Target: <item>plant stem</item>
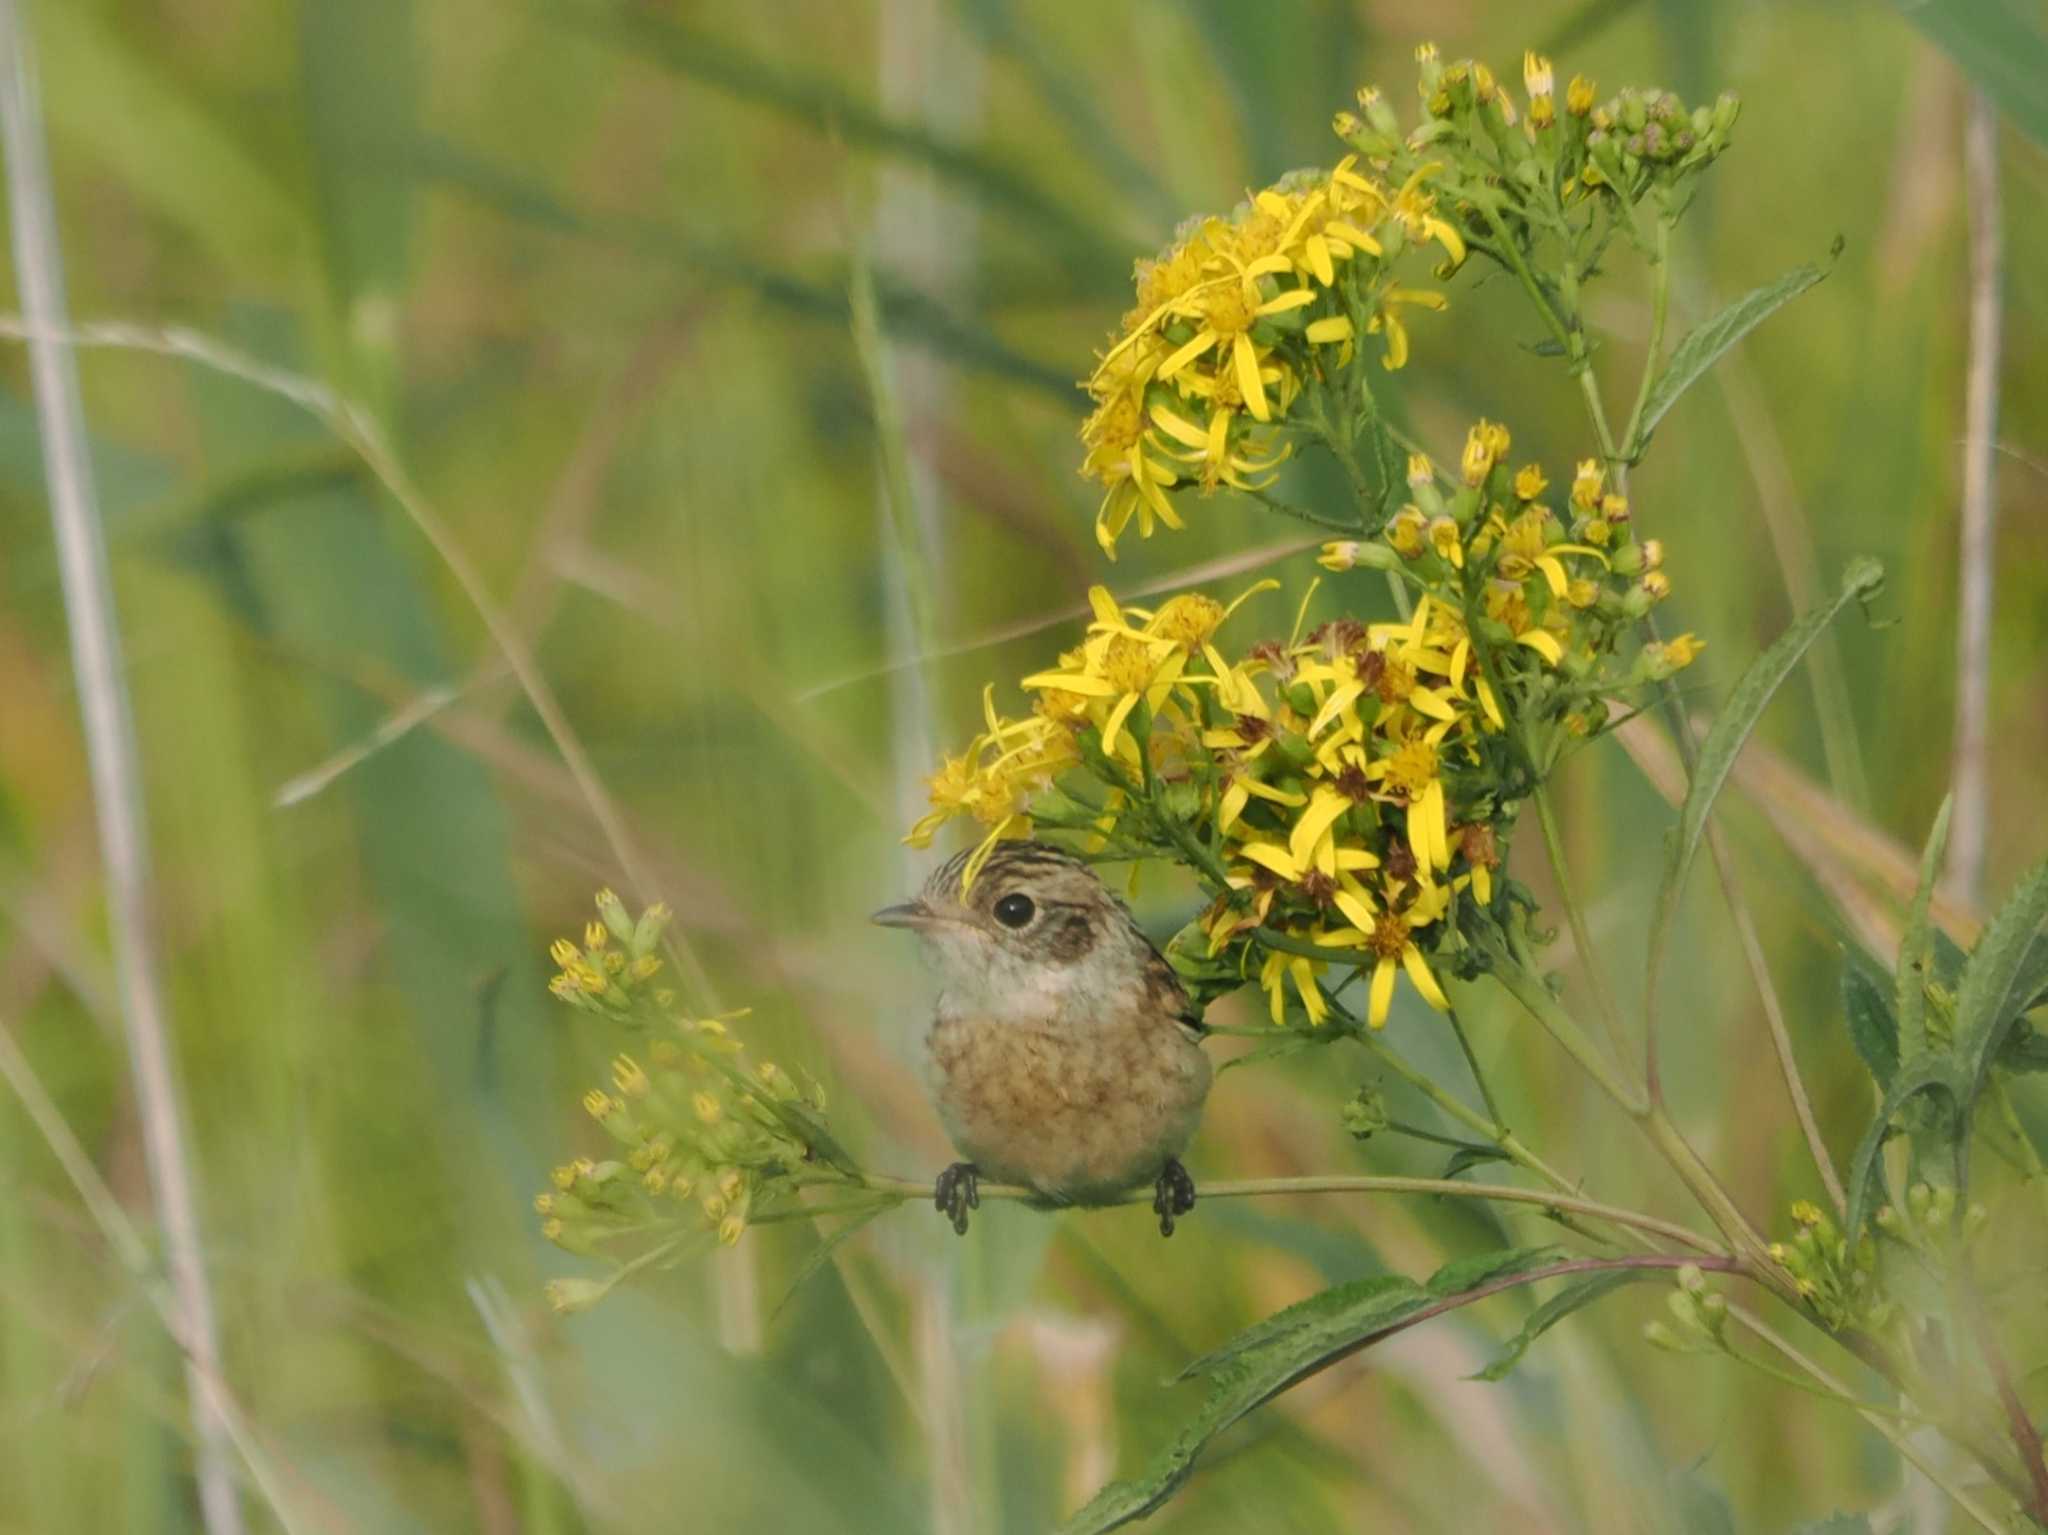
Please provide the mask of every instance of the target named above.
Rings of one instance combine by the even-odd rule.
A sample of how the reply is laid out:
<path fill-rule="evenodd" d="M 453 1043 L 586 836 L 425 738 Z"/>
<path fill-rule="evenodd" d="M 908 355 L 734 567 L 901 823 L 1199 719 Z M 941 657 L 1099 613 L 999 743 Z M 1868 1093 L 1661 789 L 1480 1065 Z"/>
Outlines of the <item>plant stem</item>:
<path fill-rule="evenodd" d="M 183 1102 L 171 1043 L 172 1011 L 161 982 L 155 944 L 156 901 L 132 706 L 74 356 L 53 334 L 67 324 L 63 269 L 34 61 L 27 29 L 14 0 L 0 0 L 0 135 L 4 143 L 16 278 L 26 324 L 46 332 L 29 343 L 30 376 L 90 780 L 91 800 L 105 872 L 108 925 L 150 1196 L 163 1235 L 166 1265 L 196 1442 L 194 1469 L 201 1521 L 209 1535 L 240 1535 L 247 1527 L 232 1465 L 235 1440 Z"/>
<path fill-rule="evenodd" d="M 1553 876 L 1579 956 L 1579 961 L 1612 1044 L 1618 1053 L 1625 1052 L 1620 1015 L 1606 981 L 1583 911 L 1575 896 L 1562 836 L 1548 790 L 1540 778 L 1532 796 Z"/>
<path fill-rule="evenodd" d="M 1525 1204 L 1572 1212 L 1655 1235 L 1711 1257 L 1727 1260 L 1726 1251 L 1708 1237 L 1644 1213 L 1612 1206 L 1560 1192 L 1518 1186 L 1387 1175 L 1312 1175 L 1308 1176 L 1203 1183 L 1198 1193 L 1205 1199 L 1261 1197 L 1318 1194 L 1413 1194 Z M 901 1194 L 911 1199 L 929 1199 L 934 1192 L 931 1183 L 876 1175 L 863 1179 L 867 1188 Z M 983 1183 L 977 1188 L 981 1198 L 1046 1203 L 1045 1195 L 1033 1188 Z M 1103 1202 L 1104 1207 L 1146 1204 L 1154 1197 L 1151 1188 L 1140 1188 Z"/>
<path fill-rule="evenodd" d="M 1466 1061 L 1471 1075 L 1485 1105 L 1487 1113 L 1497 1127 L 1505 1127 L 1505 1118 L 1501 1112 L 1491 1086 L 1481 1068 L 1466 1029 L 1455 1007 L 1447 1011 L 1447 1017 Z"/>
<path fill-rule="evenodd" d="M 1627 1114 L 1639 1121 L 1647 1116 L 1650 1106 L 1643 1093 L 1626 1080 L 1556 1000 L 1541 979 L 1501 949 L 1495 949 L 1493 973 L 1524 1008 Z"/>
<path fill-rule="evenodd" d="M 1730 1303 L 1727 1314 L 1733 1320 L 1786 1357 L 1839 1400 L 1850 1406 L 1901 1455 L 1943 1492 L 1981 1528 L 1993 1535 L 2005 1535 L 2005 1525 L 1973 1498 L 1969 1492 L 1953 1483 L 1934 1466 L 1899 1427 L 1858 1399 L 1843 1382 L 1799 1350 L 1746 1308 Z"/>
<path fill-rule="evenodd" d="M 1661 216 L 1655 220 L 1655 254 L 1653 259 L 1652 322 L 1643 368 L 1635 399 L 1621 445 L 1625 462 L 1632 463 L 1640 457 L 1644 445 L 1639 439 L 1642 419 L 1653 383 L 1658 373 L 1667 318 L 1670 287 L 1670 222 Z"/>

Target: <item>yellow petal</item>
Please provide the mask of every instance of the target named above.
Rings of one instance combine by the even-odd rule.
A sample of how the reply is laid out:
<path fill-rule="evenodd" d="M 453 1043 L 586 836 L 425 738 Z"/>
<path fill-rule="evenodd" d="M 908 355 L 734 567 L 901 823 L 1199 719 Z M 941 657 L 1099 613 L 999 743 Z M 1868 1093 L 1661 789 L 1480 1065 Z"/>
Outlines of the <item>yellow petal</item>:
<path fill-rule="evenodd" d="M 1023 678 L 1020 686 L 1027 689 L 1051 688 L 1089 697 L 1114 697 L 1118 691 L 1113 685 L 1103 679 L 1080 673 L 1049 671 L 1034 674 Z"/>
<path fill-rule="evenodd" d="M 1254 313 L 1261 316 L 1288 312 L 1314 302 L 1317 295 L 1314 289 L 1298 288 L 1283 292 L 1271 300 L 1258 306 Z"/>
<path fill-rule="evenodd" d="M 1469 637 L 1461 637 L 1452 652 L 1448 675 L 1453 691 L 1462 691 L 1464 677 L 1472 652 Z"/>
<path fill-rule="evenodd" d="M 1381 958 L 1375 968 L 1370 984 L 1368 1021 L 1371 1028 L 1378 1029 L 1384 1026 L 1390 1007 L 1396 972 L 1395 962 L 1390 958 Z"/>
<path fill-rule="evenodd" d="M 1447 868 L 1449 863 L 1444 794 L 1441 780 L 1433 779 L 1424 790 L 1418 807 L 1411 807 L 1411 820 L 1419 807 L 1422 821 L 1429 838 L 1428 860 L 1437 868 Z"/>
<path fill-rule="evenodd" d="M 1313 853 L 1333 823 L 1349 809 L 1350 800 L 1327 786 L 1319 786 L 1314 790 L 1310 803 L 1296 823 L 1290 836 L 1289 852 L 1297 867 L 1307 867 Z"/>
<path fill-rule="evenodd" d="M 1227 832 L 1236 821 L 1248 802 L 1249 790 L 1244 780 L 1233 778 L 1220 800 L 1217 815 L 1217 825 L 1219 830 Z"/>
<path fill-rule="evenodd" d="M 1338 686 L 1323 703 L 1310 725 L 1307 734 L 1312 742 L 1333 719 L 1364 693 L 1363 683 L 1353 680 Z"/>
<path fill-rule="evenodd" d="M 1416 711 L 1437 720 L 1450 721 L 1455 719 L 1455 712 L 1447 700 L 1435 690 L 1418 685 L 1413 688 L 1407 701 Z"/>
<path fill-rule="evenodd" d="M 1483 678 L 1475 679 L 1477 692 L 1483 711 L 1496 729 L 1505 730 L 1505 721 L 1501 710 L 1491 688 Z"/>
<path fill-rule="evenodd" d="M 1205 449 L 1208 441 L 1207 435 L 1203 430 L 1175 412 L 1163 403 L 1155 402 L 1148 408 L 1148 414 L 1156 425 L 1169 436 L 1185 445 L 1197 449 Z"/>
<path fill-rule="evenodd" d="M 1335 903 L 1346 918 L 1362 932 L 1369 933 L 1374 925 L 1374 915 L 1370 907 L 1359 895 L 1340 889 L 1334 897 Z"/>
<path fill-rule="evenodd" d="M 1106 756 L 1114 755 L 1120 731 L 1128 716 L 1139 700 L 1139 694 L 1125 694 L 1114 707 L 1104 724 L 1102 732 L 1102 750 Z"/>
<path fill-rule="evenodd" d="M 1239 388 L 1247 407 L 1256 420 L 1263 422 L 1270 420 L 1270 410 L 1260 373 L 1255 349 L 1248 335 L 1240 333 L 1235 339 L 1233 347 L 1233 360 Z"/>
<path fill-rule="evenodd" d="M 1169 379 L 1210 350 L 1219 339 L 1213 331 L 1205 327 L 1191 340 L 1178 349 L 1159 365 L 1156 376 L 1162 379 Z"/>
<path fill-rule="evenodd" d="M 1516 636 L 1518 642 L 1536 651 L 1554 666 L 1562 660 L 1563 650 L 1557 639 L 1545 630 L 1530 629 Z"/>
<path fill-rule="evenodd" d="M 1329 316 L 1312 321 L 1305 329 L 1305 338 L 1312 344 L 1328 344 L 1350 340 L 1354 334 L 1354 327 L 1351 320 L 1344 316 Z"/>
<path fill-rule="evenodd" d="M 1554 596 L 1561 598 L 1565 597 L 1569 584 L 1569 578 L 1561 561 L 1546 553 L 1537 557 L 1534 563 L 1545 578 Z"/>
<path fill-rule="evenodd" d="M 1376 239 L 1347 221 L 1333 220 L 1324 226 L 1324 235 L 1341 240 L 1355 248 L 1376 256 L 1382 254 L 1382 247 Z"/>
<path fill-rule="evenodd" d="M 1420 952 L 1412 943 L 1403 948 L 1401 958 L 1403 967 L 1417 990 L 1431 1007 L 1440 1012 L 1448 1012 L 1450 1005 Z"/>
<path fill-rule="evenodd" d="M 1240 856 L 1264 867 L 1290 881 L 1299 880 L 1304 870 L 1286 848 L 1270 842 L 1251 842 L 1244 844 L 1237 850 Z"/>

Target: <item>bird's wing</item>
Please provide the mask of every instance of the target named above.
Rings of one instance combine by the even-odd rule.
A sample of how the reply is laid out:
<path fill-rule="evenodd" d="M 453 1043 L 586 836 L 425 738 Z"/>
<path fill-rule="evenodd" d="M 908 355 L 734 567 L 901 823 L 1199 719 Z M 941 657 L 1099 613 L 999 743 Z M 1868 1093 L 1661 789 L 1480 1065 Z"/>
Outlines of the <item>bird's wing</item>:
<path fill-rule="evenodd" d="M 1199 1037 L 1207 1031 L 1201 1012 L 1189 997 L 1178 976 L 1157 946 L 1148 943 L 1149 953 L 1144 964 L 1143 985 L 1146 990 L 1147 1015 L 1168 1017 L 1192 1036 Z"/>

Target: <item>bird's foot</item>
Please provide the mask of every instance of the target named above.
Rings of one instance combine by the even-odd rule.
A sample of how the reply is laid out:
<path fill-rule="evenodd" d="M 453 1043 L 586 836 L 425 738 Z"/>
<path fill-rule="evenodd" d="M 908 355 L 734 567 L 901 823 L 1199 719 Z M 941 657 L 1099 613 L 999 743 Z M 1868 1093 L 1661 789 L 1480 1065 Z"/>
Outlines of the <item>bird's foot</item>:
<path fill-rule="evenodd" d="M 939 1212 L 947 1217 L 957 1234 L 964 1235 L 968 1227 L 969 1211 L 979 1207 L 978 1168 L 972 1163 L 958 1162 L 945 1169 L 936 1180 L 934 1203 Z"/>
<path fill-rule="evenodd" d="M 1160 1230 L 1163 1237 L 1171 1237 L 1175 1228 L 1175 1217 L 1190 1212 L 1196 1203 L 1196 1189 L 1191 1177 L 1177 1159 L 1169 1158 L 1165 1163 L 1155 1185 L 1154 1211 L 1159 1217 Z"/>

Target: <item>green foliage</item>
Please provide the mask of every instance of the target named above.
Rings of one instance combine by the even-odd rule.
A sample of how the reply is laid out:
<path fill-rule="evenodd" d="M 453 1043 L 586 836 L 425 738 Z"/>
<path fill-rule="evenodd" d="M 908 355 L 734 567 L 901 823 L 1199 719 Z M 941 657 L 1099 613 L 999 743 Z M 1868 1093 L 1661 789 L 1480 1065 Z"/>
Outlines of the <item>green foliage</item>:
<path fill-rule="evenodd" d="M 1976 87 L 1984 92 L 2016 126 L 2040 145 L 2048 145 L 2048 30 L 2036 9 L 2019 0 L 1894 0 L 1895 7 L 1919 30 L 1951 56 Z"/>
<path fill-rule="evenodd" d="M 1200 1411 L 1136 1479 L 1111 1483 L 1061 1526 L 1061 1535 L 1100 1535 L 1156 1510 L 1187 1480 L 1204 1448 L 1216 1437 L 1273 1396 L 1421 1318 L 1470 1301 L 1526 1276 L 1556 1251 L 1548 1248 L 1503 1250 L 1447 1264 L 1422 1285 L 1398 1275 L 1375 1275 L 1327 1290 L 1271 1316 L 1183 1369 L 1180 1379 L 1205 1378 L 1210 1390 Z"/>
<path fill-rule="evenodd" d="M 1850 602 L 1866 599 L 1882 581 L 1882 569 L 1874 560 L 1860 559 L 1848 566 L 1837 596 L 1805 615 L 1748 667 L 1718 712 L 1695 762 L 1677 828 L 1668 842 L 1665 870 L 1658 892 L 1649 941 L 1646 993 L 1654 1001 L 1682 891 L 1714 804 L 1741 751 L 1777 691 L 1815 641 Z"/>
<path fill-rule="evenodd" d="M 1518 1366 L 1528 1351 L 1541 1336 L 1567 1317 L 1594 1304 L 1621 1287 L 1638 1282 L 1647 1277 L 1640 1273 L 1625 1271 L 1611 1271 L 1569 1281 L 1552 1296 L 1531 1312 L 1520 1330 L 1474 1378 L 1494 1382 L 1504 1379 Z"/>
<path fill-rule="evenodd" d="M 1650 386 L 1641 409 L 1635 435 L 1625 447 L 1626 457 L 1635 458 L 1643 453 L 1659 422 L 1687 391 L 1748 334 L 1779 309 L 1826 278 L 1840 254 L 1843 243 L 1838 239 L 1826 263 L 1807 263 L 1764 286 L 1749 292 L 1691 331 L 1676 344 L 1667 363 Z"/>

